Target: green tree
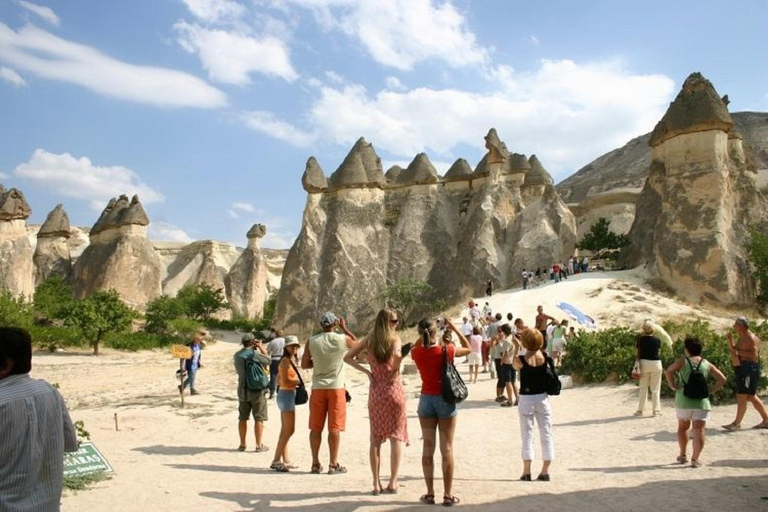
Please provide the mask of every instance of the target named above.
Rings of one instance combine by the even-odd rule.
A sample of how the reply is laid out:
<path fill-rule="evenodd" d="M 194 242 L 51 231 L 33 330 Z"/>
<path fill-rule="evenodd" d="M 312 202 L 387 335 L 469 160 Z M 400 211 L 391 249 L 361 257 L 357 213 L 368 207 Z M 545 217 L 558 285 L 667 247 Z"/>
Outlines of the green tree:
<path fill-rule="evenodd" d="M 751 238 L 747 248 L 749 258 L 753 271 L 753 275 L 757 286 L 756 301 L 759 306 L 764 309 L 768 306 L 768 237 L 756 227 L 751 227 L 750 232 Z"/>
<path fill-rule="evenodd" d="M 197 320 L 206 321 L 214 314 L 219 311 L 228 307 L 223 290 L 207 284 L 199 284 L 195 285 L 187 285 L 181 288 L 177 294 L 177 298 L 183 306 L 186 315 Z"/>
<path fill-rule="evenodd" d="M 65 325 L 75 328 L 92 344 L 94 356 L 99 354 L 99 346 L 105 335 L 113 332 L 117 333 L 126 331 L 131 324 L 131 320 L 137 316 L 135 311 L 124 304 L 115 290 L 107 291 L 97 291 L 90 297 L 86 299 L 72 302 L 64 314 Z"/>
<path fill-rule="evenodd" d="M 74 296 L 71 286 L 65 281 L 59 277 L 53 277 L 46 280 L 37 287 L 35 292 L 33 308 L 36 315 L 46 319 L 62 319 L 67 309 L 74 300 Z"/>
<path fill-rule="evenodd" d="M 627 235 L 622 234 L 618 234 L 610 230 L 610 220 L 600 217 L 596 223 L 592 225 L 589 232 L 585 234 L 581 241 L 577 245 L 578 249 L 591 251 L 596 254 L 609 250 L 621 249 L 629 244 L 629 239 Z"/>
<path fill-rule="evenodd" d="M 173 329 L 171 325 L 172 321 L 177 319 L 184 314 L 184 304 L 178 299 L 165 295 L 161 295 L 150 302 L 147 306 L 145 315 L 146 323 L 143 330 L 148 333 L 163 334 L 169 334 Z"/>
<path fill-rule="evenodd" d="M 432 296 L 434 291 L 432 286 L 422 280 L 412 279 L 405 279 L 387 286 L 380 292 L 380 298 L 387 306 L 399 312 L 400 326 L 401 328 L 410 316 L 417 311 L 423 314 L 427 315 L 438 312 L 445 308 L 445 301 L 441 299 L 433 299 Z"/>
<path fill-rule="evenodd" d="M 15 297 L 9 290 L 4 289 L 0 291 L 0 326 L 5 327 L 15 327 L 28 328 L 32 325 L 33 319 L 32 311 L 30 306 L 23 296 L 19 297 Z"/>

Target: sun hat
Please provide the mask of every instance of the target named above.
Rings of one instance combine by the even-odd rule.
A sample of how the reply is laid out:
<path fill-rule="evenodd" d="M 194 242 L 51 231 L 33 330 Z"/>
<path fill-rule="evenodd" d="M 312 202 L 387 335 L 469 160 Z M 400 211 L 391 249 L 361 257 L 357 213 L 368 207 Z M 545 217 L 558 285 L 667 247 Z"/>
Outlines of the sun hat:
<path fill-rule="evenodd" d="M 250 342 L 254 340 L 255 339 L 254 335 L 250 333 L 247 333 L 242 336 L 241 341 L 244 343 Z"/>
<path fill-rule="evenodd" d="M 337 322 L 337 318 L 335 314 L 329 311 L 325 313 L 321 316 L 320 321 L 321 326 L 326 328 L 332 326 Z"/>
<path fill-rule="evenodd" d="M 300 343 L 297 337 L 292 335 L 287 335 L 289 336 L 285 336 L 285 341 L 284 348 L 286 348 L 292 346 L 300 346 Z"/>

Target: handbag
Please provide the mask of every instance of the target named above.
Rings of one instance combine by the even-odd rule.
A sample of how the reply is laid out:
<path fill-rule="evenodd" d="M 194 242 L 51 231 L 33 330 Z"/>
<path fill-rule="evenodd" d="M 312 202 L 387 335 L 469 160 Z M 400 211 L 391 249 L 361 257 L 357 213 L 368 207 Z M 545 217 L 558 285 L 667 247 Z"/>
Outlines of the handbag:
<path fill-rule="evenodd" d="M 453 362 L 448 360 L 447 355 L 447 348 L 443 346 L 443 361 L 442 384 L 442 396 L 445 401 L 450 404 L 458 404 L 467 398 L 468 394 L 468 390 Z"/>
<path fill-rule="evenodd" d="M 631 371 L 630 377 L 634 380 L 639 380 L 641 375 L 640 365 L 640 361 L 639 360 L 635 360 L 634 364 Z"/>
<path fill-rule="evenodd" d="M 546 377 L 546 387 L 547 395 L 555 396 L 560 395 L 562 385 L 555 368 L 554 361 L 551 357 L 545 355 Z"/>
<path fill-rule="evenodd" d="M 288 360 L 299 378 L 300 384 L 296 387 L 295 392 L 295 405 L 302 405 L 308 402 L 309 398 L 304 382 L 299 371 L 293 362 L 293 361 Z"/>

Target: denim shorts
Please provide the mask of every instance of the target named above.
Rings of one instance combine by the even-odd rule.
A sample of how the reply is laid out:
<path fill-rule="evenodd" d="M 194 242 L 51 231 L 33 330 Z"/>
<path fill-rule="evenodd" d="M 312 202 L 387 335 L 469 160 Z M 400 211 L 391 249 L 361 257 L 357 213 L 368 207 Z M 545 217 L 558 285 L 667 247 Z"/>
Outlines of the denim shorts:
<path fill-rule="evenodd" d="M 453 417 L 457 415 L 457 409 L 455 404 L 450 404 L 445 401 L 441 395 L 429 395 L 421 394 L 417 410 L 418 417 L 444 419 Z"/>
<path fill-rule="evenodd" d="M 278 408 L 281 412 L 295 412 L 295 404 L 296 390 L 286 390 L 280 389 L 277 394 L 276 401 Z"/>

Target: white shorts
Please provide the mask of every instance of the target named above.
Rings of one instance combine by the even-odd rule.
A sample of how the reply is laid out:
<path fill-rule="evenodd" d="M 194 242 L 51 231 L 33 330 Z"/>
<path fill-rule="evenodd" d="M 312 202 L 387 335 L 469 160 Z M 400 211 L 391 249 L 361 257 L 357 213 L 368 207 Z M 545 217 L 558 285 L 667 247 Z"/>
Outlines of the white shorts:
<path fill-rule="evenodd" d="M 468 354 L 467 359 L 469 365 L 481 365 L 482 363 L 482 357 L 481 353 L 477 353 L 471 352 L 472 353 Z"/>
<path fill-rule="evenodd" d="M 561 338 L 554 338 L 553 343 L 553 352 L 555 352 L 562 353 L 564 349 L 566 344 L 565 339 Z"/>
<path fill-rule="evenodd" d="M 706 421 L 708 417 L 710 411 L 706 410 L 690 409 L 676 409 L 677 417 L 680 420 L 691 420 Z"/>

